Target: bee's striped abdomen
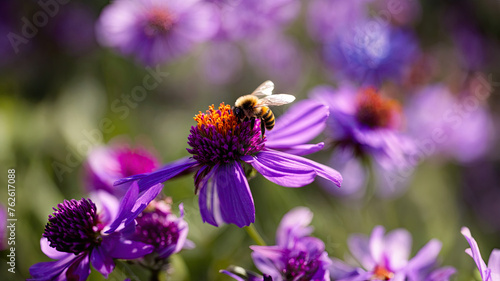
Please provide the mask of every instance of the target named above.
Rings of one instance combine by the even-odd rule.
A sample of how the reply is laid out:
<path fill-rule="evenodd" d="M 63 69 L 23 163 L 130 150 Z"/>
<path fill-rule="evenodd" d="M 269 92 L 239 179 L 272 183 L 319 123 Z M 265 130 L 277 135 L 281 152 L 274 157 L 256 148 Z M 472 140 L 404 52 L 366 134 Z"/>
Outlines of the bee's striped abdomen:
<path fill-rule="evenodd" d="M 275 123 L 275 119 L 274 115 L 269 107 L 264 106 L 261 110 L 261 118 L 264 123 L 267 130 L 271 130 L 274 127 Z"/>

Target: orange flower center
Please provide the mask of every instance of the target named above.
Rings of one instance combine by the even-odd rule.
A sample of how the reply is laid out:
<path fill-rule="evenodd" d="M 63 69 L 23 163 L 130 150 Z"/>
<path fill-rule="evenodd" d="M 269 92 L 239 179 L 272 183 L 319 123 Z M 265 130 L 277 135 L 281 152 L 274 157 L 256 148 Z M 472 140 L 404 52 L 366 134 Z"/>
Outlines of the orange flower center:
<path fill-rule="evenodd" d="M 360 93 L 357 98 L 357 104 L 356 117 L 359 123 L 371 128 L 386 128 L 393 127 L 395 116 L 400 110 L 400 106 L 397 101 L 380 96 L 374 88 L 368 88 Z"/>
<path fill-rule="evenodd" d="M 172 27 L 174 23 L 175 19 L 173 15 L 167 10 L 162 8 L 157 8 L 150 11 L 146 19 L 145 33 L 149 36 L 154 36 L 167 33 Z"/>
<path fill-rule="evenodd" d="M 373 273 L 371 280 L 390 280 L 394 277 L 394 273 L 390 271 L 383 266 L 377 265 L 374 270 Z"/>
<path fill-rule="evenodd" d="M 218 109 L 215 109 L 214 105 L 209 106 L 209 110 L 206 111 L 206 113 L 199 112 L 193 119 L 197 122 L 197 126 L 200 131 L 202 131 L 202 126 L 213 126 L 216 132 L 225 136 L 227 136 L 229 132 L 234 135 L 235 130 L 234 130 L 239 123 L 238 118 L 234 115 L 230 105 L 226 105 L 223 103 L 221 103 Z"/>

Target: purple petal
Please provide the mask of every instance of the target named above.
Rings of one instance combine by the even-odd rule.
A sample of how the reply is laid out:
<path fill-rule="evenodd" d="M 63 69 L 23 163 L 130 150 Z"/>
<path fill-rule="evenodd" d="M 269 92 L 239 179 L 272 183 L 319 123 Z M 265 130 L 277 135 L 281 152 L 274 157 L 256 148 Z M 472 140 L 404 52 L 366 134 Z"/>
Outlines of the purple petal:
<path fill-rule="evenodd" d="M 226 270 L 223 270 L 219 271 L 219 272 L 227 275 L 238 281 L 244 281 L 246 280 L 242 278 L 237 275 L 230 272 Z"/>
<path fill-rule="evenodd" d="M 307 208 L 303 207 L 296 207 L 287 213 L 282 219 L 276 233 L 276 244 L 281 247 L 287 249 L 293 247 L 295 239 L 303 237 L 308 235 L 312 233 L 314 227 L 308 226 L 311 222 L 313 217 L 313 213 Z"/>
<path fill-rule="evenodd" d="M 384 239 L 383 244 L 384 249 L 383 250 L 384 255 L 388 258 L 392 269 L 396 270 L 400 269 L 408 263 L 408 259 L 411 251 L 412 239 L 411 234 L 407 230 L 403 229 L 397 229 L 388 233 Z M 431 250 L 435 250 L 434 243 L 431 243 Z M 375 259 L 377 260 L 375 253 L 374 255 Z"/>
<path fill-rule="evenodd" d="M 452 275 L 456 273 L 456 269 L 452 267 L 444 267 L 435 270 L 425 278 L 425 281 L 449 281 L 449 280 L 451 276 Z M 415 281 L 419 281 L 419 279 L 415 279 Z"/>
<path fill-rule="evenodd" d="M 322 142 L 315 144 L 290 145 L 275 145 L 269 146 L 267 142 L 266 141 L 266 146 L 275 150 L 277 150 L 285 152 L 291 154 L 300 156 L 314 153 L 323 149 L 324 145 L 324 143 Z"/>
<path fill-rule="evenodd" d="M 199 200 L 200 211 L 204 222 L 207 222 L 215 226 L 218 226 L 223 223 L 231 223 L 235 224 L 239 227 L 247 226 L 255 221 L 255 212 L 253 200 L 249 186 L 240 163 L 232 163 L 234 164 L 217 165 L 202 179 Z"/>
<path fill-rule="evenodd" d="M 352 234 L 348 239 L 348 245 L 350 251 L 354 257 L 364 268 L 369 269 L 373 268 L 376 264 L 376 263 L 372 256 L 370 249 L 370 241 L 366 235 L 358 234 Z"/>
<path fill-rule="evenodd" d="M 335 280 L 341 280 L 345 278 L 357 276 L 359 275 L 359 271 L 362 270 L 362 269 L 349 265 L 342 261 L 336 258 L 332 258 L 331 260 L 332 262 L 330 266 L 330 270 L 331 277 Z"/>
<path fill-rule="evenodd" d="M 409 270 L 415 272 L 430 266 L 434 264 L 441 249 L 442 243 L 436 239 L 433 239 L 426 244 L 409 262 L 408 265 Z"/>
<path fill-rule="evenodd" d="M 304 144 L 311 140 L 324 130 L 329 113 L 328 109 L 329 108 L 316 101 L 310 100 L 304 100 L 295 104 L 281 117 L 277 119 L 275 128 L 267 133 L 267 138 L 266 145 L 270 148 L 275 148 L 275 146 L 290 146 Z"/>
<path fill-rule="evenodd" d="M 73 254 L 69 254 L 62 259 L 55 261 L 38 263 L 31 266 L 29 270 L 31 275 L 33 278 L 30 280 L 54 280 L 65 279 L 68 268 L 73 264 L 77 264 L 82 261 L 82 257 L 86 257 L 86 254 L 81 254 L 79 257 Z M 81 276 L 75 280 L 85 280 L 91 272 L 89 266 L 87 271 L 80 270 L 78 273 Z M 88 264 L 88 257 L 87 262 Z"/>
<path fill-rule="evenodd" d="M 120 185 L 129 182 L 138 180 L 138 184 L 141 192 L 156 184 L 164 182 L 186 171 L 196 165 L 197 161 L 191 158 L 183 158 L 171 163 L 166 165 L 162 168 L 152 173 L 136 175 L 129 177 L 121 179 L 115 182 L 114 185 Z"/>
<path fill-rule="evenodd" d="M 91 270 L 90 271 L 89 260 L 89 256 L 86 254 L 82 255 L 80 255 L 70 266 L 67 270 L 66 273 L 66 279 L 64 280 L 76 280 L 83 281 L 87 280 Z"/>
<path fill-rule="evenodd" d="M 385 259 L 384 255 L 385 245 L 384 241 L 385 242 L 384 238 L 385 228 L 381 226 L 376 226 L 372 231 L 372 232 L 369 239 L 369 248 L 371 255 L 376 263 L 381 263 Z M 371 269 L 368 266 L 367 269 Z"/>
<path fill-rule="evenodd" d="M 150 253 L 154 250 L 153 246 L 140 242 L 132 241 L 130 240 L 120 239 L 119 235 L 112 235 L 106 239 L 102 242 L 101 246 L 105 252 L 106 256 L 113 258 L 120 259 L 133 259 L 140 258 Z"/>
<path fill-rule="evenodd" d="M 112 223 L 115 218 L 117 218 L 119 210 L 120 203 L 116 197 L 108 192 L 103 190 L 96 190 L 98 191 L 91 192 L 89 196 L 96 205 L 97 209 L 99 212 L 99 221 L 105 225 L 108 225 Z"/>
<path fill-rule="evenodd" d="M 255 265 L 260 271 L 271 276 L 275 280 L 281 280 L 281 274 L 280 269 L 286 268 L 282 260 L 284 255 L 284 250 L 277 246 L 249 246 L 253 251 L 251 255 Z"/>
<path fill-rule="evenodd" d="M 107 278 L 108 276 L 113 270 L 115 266 L 114 262 L 112 257 L 111 257 L 105 252 L 104 247 L 96 247 L 91 253 L 90 257 L 90 261 L 93 267 L 98 271 L 104 276 Z"/>
<path fill-rule="evenodd" d="M 40 240 L 40 246 L 43 253 L 52 259 L 60 260 L 68 256 L 68 255 L 73 256 L 75 255 L 71 253 L 57 251 L 55 248 L 51 247 L 50 248 L 50 244 L 47 238 L 43 237 Z"/>
<path fill-rule="evenodd" d="M 256 156 L 244 156 L 240 159 L 250 164 L 260 173 L 269 180 L 277 184 L 288 187 L 302 187 L 314 181 L 315 176 L 320 176 L 329 180 L 333 181 L 336 185 L 340 187 L 342 180 L 342 176 L 335 170 L 326 166 L 307 159 L 302 157 L 273 150 L 260 151 Z"/>
<path fill-rule="evenodd" d="M 164 186 L 161 184 L 157 184 L 143 192 L 139 194 L 139 188 L 137 182 L 134 182 L 124 196 L 122 200 L 117 218 L 113 222 L 105 233 L 111 233 L 115 231 L 122 226 L 125 228 L 126 227 L 133 223 L 135 219 L 161 191 Z"/>
<path fill-rule="evenodd" d="M 483 279 L 484 280 L 489 271 L 486 265 L 481 256 L 481 254 L 477 243 L 473 237 L 472 236 L 470 230 L 466 227 L 462 227 L 461 232 L 468 242 L 471 248 L 466 250 L 466 253 L 470 255 L 472 257 L 476 264 Z"/>
<path fill-rule="evenodd" d="M 490 255 L 488 263 L 488 267 L 491 271 L 491 280 L 500 280 L 500 250 L 498 249 L 494 249 Z"/>

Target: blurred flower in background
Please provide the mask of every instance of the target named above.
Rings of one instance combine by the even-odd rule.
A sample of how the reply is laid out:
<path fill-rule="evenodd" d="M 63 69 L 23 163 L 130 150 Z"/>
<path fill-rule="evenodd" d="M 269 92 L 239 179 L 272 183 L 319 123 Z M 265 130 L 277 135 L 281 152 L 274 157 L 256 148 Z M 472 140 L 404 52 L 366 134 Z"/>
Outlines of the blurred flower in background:
<path fill-rule="evenodd" d="M 337 259 L 333 259 L 333 264 L 330 270 L 333 280 L 409 280 L 413 281 L 430 280 L 448 280 L 457 271 L 451 267 L 437 268 L 437 257 L 441 248 L 442 243 L 434 239 L 428 242 L 414 257 L 410 259 L 411 246 L 412 242 L 411 234 L 406 229 L 397 229 L 385 234 L 385 229 L 381 226 L 376 226 L 369 237 L 361 234 L 355 234 L 351 235 L 348 242 L 349 248 L 352 254 L 361 267 L 349 265 Z"/>
<path fill-rule="evenodd" d="M 133 147 L 127 142 L 119 139 L 114 139 L 106 146 L 96 147 L 90 152 L 84 165 L 85 169 L 84 175 L 85 181 L 85 187 L 88 192 L 99 190 L 104 190 L 118 197 L 122 197 L 128 189 L 129 186 L 113 186 L 114 182 L 122 178 L 138 174 L 149 173 L 153 171 L 159 167 L 159 161 L 154 154 L 141 146 Z"/>
<path fill-rule="evenodd" d="M 96 28 L 99 41 L 102 45 L 114 48 L 126 55 L 132 55 L 144 64 L 151 65 L 164 63 L 189 52 L 195 44 L 205 41 L 214 35 L 218 27 L 218 18 L 214 7 L 201 1 L 179 1 L 171 0 L 165 1 L 155 0 L 151 1 L 147 0 L 120 0 L 114 2 L 105 8 L 101 15 Z"/>
<path fill-rule="evenodd" d="M 319 86 L 313 89 L 308 95 L 328 106 L 330 111 L 330 115 L 325 132 L 329 142 L 333 148 L 333 154 L 329 162 L 331 166 L 338 169 L 344 174 L 347 181 L 341 190 L 334 188 L 328 183 L 324 183 L 325 188 L 335 194 L 354 195 L 365 189 L 368 178 L 367 174 L 369 169 L 364 162 L 367 158 L 372 159 L 372 165 L 376 173 L 369 175 L 377 181 L 377 193 L 381 196 L 395 196 L 403 191 L 407 180 L 397 175 L 402 168 L 412 169 L 407 157 L 414 151 L 414 145 L 411 139 L 404 135 L 401 131 L 402 114 L 400 104 L 394 100 L 384 97 L 372 88 L 358 88 L 345 84 L 336 89 L 329 86 Z"/>

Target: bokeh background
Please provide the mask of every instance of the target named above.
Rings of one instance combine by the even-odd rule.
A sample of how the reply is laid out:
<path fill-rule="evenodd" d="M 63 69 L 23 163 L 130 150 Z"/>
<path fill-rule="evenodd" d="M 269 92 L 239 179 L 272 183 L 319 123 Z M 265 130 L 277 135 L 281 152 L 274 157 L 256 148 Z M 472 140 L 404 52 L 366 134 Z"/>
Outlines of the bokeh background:
<path fill-rule="evenodd" d="M 125 55 L 100 43 L 96 38 L 96 22 L 109 1 L 69 1 L 29 38 L 14 47 L 8 33 L 21 34 L 26 19 L 33 22 L 33 16 L 42 9 L 36 1 L 7 1 L 0 3 L 0 165 L 0 182 L 4 182 L 0 198 L 3 205 L 7 203 L 7 169 L 16 169 L 16 274 L 7 273 L 7 263 L 0 262 L 0 274 L 9 280 L 22 280 L 29 277 L 29 267 L 34 263 L 51 260 L 40 251 L 39 240 L 52 208 L 65 199 L 82 198 L 87 194 L 83 186 L 83 164 L 89 151 L 116 138 L 148 147 L 165 163 L 186 156 L 187 138 L 195 114 L 221 102 L 232 104 L 239 96 L 249 93 L 265 80 L 274 80 L 277 92 L 293 93 L 299 100 L 308 98 L 308 92 L 317 85 L 327 84 L 335 87 L 347 80 L 358 85 L 363 83 L 341 75 L 338 67 L 329 64 L 325 51 L 327 44 L 319 38 L 314 22 L 331 20 L 340 26 L 354 24 L 357 18 L 346 14 L 351 1 L 290 1 L 294 7 L 279 23 L 268 19 L 280 16 L 278 10 L 255 14 L 251 19 L 264 25 L 240 36 L 214 37 L 196 45 L 172 60 L 147 66 L 130 55 Z M 459 126 L 454 132 L 456 141 L 466 140 L 463 145 L 452 146 L 453 151 L 438 151 L 421 160 L 411 175 L 406 189 L 397 196 L 382 199 L 369 192 L 360 196 L 340 196 L 329 193 L 315 183 L 302 188 L 292 189 L 278 186 L 258 176 L 250 181 L 256 207 L 256 227 L 269 245 L 273 243 L 277 225 L 286 212 L 296 206 L 308 206 L 314 213 L 314 235 L 325 241 L 327 253 L 341 259 L 348 251 L 346 242 L 349 235 L 355 233 L 369 234 L 375 225 L 384 225 L 386 229 L 407 228 L 413 235 L 413 254 L 433 237 L 444 243 L 440 256 L 443 265 L 453 265 L 458 271 L 453 280 L 472 280 L 478 277 L 473 260 L 463 252 L 468 246 L 460 231 L 461 226 L 468 226 L 477 240 L 486 260 L 493 248 L 500 248 L 500 157 L 498 145 L 500 97 L 500 72 L 498 66 L 500 59 L 500 2 L 491 0 L 467 1 L 396 1 L 405 8 L 398 14 L 387 13 L 390 0 L 356 1 L 366 18 L 379 20 L 413 34 L 419 54 L 406 65 L 399 78 L 383 80 L 379 87 L 384 93 L 400 101 L 404 109 L 411 108 L 413 94 L 430 85 L 441 85 L 456 97 L 482 83 L 488 97 L 462 116 L 465 123 L 471 118 L 469 112 L 484 111 L 489 121 Z M 190 229 L 188 237 L 197 245 L 195 249 L 183 251 L 172 258 L 172 280 L 231 280 L 218 272 L 232 264 L 255 270 L 248 246 L 254 244 L 245 231 L 231 224 L 217 228 L 201 222 L 191 175 L 166 182 L 163 194 L 172 197 L 174 204 L 184 203 Z M 138 101 L 124 99 L 153 69 L 164 73 L 157 86 Z M 121 262 L 111 277 L 119 280 L 131 272 L 139 278 L 145 278 L 138 269 Z M 242 3 L 236 1 L 208 1 L 227 13 Z M 420 118 L 443 112 L 447 109 L 429 104 Z M 309 157 L 326 164 L 332 151 L 325 150 Z M 461 152 L 485 147 L 472 157 L 461 157 Z M 330 8 L 322 11 L 313 8 L 321 2 L 329 2 Z M 288 106 L 273 110 L 278 118 Z M 102 280 L 102 276 L 93 272 L 89 279 Z M 6 251 L 2 251 L 1 260 L 5 259 Z"/>

